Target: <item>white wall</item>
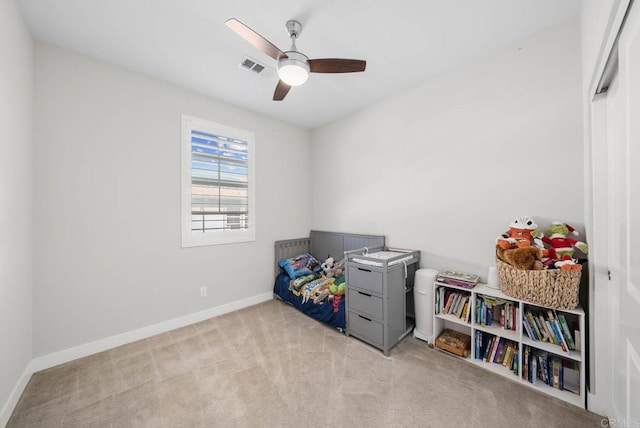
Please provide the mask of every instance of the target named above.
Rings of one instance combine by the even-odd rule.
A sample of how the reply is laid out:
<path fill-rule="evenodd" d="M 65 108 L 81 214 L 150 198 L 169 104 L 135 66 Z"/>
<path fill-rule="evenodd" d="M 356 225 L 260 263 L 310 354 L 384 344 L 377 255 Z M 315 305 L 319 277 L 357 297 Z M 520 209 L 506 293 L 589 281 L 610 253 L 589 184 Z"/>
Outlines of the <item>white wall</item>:
<path fill-rule="evenodd" d="M 33 283 L 32 262 L 33 240 L 32 230 L 33 196 L 33 153 L 32 130 L 33 74 L 33 42 L 14 0 L 0 1 L 0 426 L 4 426 L 21 391 L 19 384 L 25 370 L 32 357 L 33 342 L 32 331 L 32 303 Z"/>
<path fill-rule="evenodd" d="M 312 133 L 312 157 L 319 161 L 334 162 L 313 170 L 313 190 L 324 197 L 314 199 L 312 228 L 386 234 L 389 245 L 422 249 L 422 266 L 459 269 L 477 273 L 486 278 L 488 267 L 494 262 L 494 242 L 516 216 L 531 215 L 542 225 L 554 220 L 562 220 L 580 227 L 583 222 L 582 134 L 579 23 L 572 22 L 532 37 L 518 45 L 419 86 L 343 119 L 320 128 Z"/>
<path fill-rule="evenodd" d="M 310 173 L 305 172 L 310 161 L 309 132 L 175 86 L 45 44 L 37 43 L 35 56 L 36 232 L 35 325 L 35 356 L 40 356 L 272 291 L 274 240 L 308 235 L 310 223 Z M 257 204 L 257 237 L 256 242 L 182 249 L 180 234 L 180 120 L 183 113 L 256 132 Z M 200 286 L 208 286 L 208 298 L 199 298 Z"/>

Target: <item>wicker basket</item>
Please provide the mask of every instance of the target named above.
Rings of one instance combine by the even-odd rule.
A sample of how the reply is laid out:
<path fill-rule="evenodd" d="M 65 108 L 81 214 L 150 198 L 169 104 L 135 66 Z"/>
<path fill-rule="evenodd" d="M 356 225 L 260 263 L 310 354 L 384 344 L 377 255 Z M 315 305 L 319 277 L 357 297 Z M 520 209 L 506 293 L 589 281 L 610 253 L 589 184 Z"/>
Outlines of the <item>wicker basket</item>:
<path fill-rule="evenodd" d="M 556 309 L 574 309 L 578 307 L 581 270 L 518 270 L 498 259 L 496 261 L 498 273 L 500 290 L 506 295 L 535 304 Z"/>

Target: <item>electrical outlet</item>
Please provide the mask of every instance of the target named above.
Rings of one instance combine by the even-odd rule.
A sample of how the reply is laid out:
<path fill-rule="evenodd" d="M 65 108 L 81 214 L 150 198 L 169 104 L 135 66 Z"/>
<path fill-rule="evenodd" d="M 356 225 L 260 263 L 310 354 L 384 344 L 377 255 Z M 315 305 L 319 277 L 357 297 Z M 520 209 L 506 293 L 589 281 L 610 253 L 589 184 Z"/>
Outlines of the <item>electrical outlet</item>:
<path fill-rule="evenodd" d="M 200 297 L 206 297 L 207 295 L 207 287 L 205 286 L 200 288 Z"/>

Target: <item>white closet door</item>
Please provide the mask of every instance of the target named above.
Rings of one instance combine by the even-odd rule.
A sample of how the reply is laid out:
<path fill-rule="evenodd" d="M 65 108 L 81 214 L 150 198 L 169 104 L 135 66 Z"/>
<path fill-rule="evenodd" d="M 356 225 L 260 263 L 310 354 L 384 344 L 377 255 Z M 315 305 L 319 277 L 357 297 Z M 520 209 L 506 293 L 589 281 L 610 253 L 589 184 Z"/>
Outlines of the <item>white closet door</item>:
<path fill-rule="evenodd" d="M 612 325 L 618 328 L 612 332 L 613 357 L 612 372 L 613 404 L 615 413 L 609 416 L 628 425 L 623 426 L 639 426 L 640 422 L 640 5 L 637 1 L 631 8 L 619 40 L 619 69 L 617 78 L 608 95 L 609 152 L 610 156 L 609 171 L 610 184 L 609 195 L 609 249 L 611 278 L 610 287 Z"/>

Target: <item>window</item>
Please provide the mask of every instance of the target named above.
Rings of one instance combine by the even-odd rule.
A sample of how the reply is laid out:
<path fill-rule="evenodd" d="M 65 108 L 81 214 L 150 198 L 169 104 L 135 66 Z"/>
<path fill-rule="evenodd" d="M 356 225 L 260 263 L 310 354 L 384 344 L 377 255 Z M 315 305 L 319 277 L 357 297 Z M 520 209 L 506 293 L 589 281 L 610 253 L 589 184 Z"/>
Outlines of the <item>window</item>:
<path fill-rule="evenodd" d="M 182 246 L 186 247 L 251 241 L 255 239 L 255 212 L 254 133 L 183 115 L 182 120 Z"/>

